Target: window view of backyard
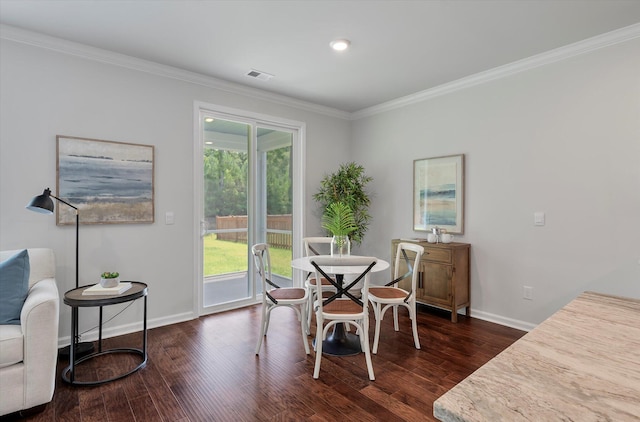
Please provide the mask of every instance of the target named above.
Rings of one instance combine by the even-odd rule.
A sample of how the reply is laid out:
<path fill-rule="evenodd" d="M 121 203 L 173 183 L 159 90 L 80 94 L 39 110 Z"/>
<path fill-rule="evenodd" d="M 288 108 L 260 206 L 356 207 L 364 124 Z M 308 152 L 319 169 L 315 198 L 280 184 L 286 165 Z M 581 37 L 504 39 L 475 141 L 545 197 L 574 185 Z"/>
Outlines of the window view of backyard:
<path fill-rule="evenodd" d="M 205 277 L 210 276 L 236 272 L 240 268 L 246 268 L 247 254 L 247 247 L 246 243 L 239 243 L 228 241 L 218 240 L 216 234 L 207 234 L 204 239 L 204 271 Z M 290 278 L 292 277 L 291 258 L 291 248 L 278 248 L 270 245 L 270 251 L 272 266 L 272 271 L 277 274 Z"/>

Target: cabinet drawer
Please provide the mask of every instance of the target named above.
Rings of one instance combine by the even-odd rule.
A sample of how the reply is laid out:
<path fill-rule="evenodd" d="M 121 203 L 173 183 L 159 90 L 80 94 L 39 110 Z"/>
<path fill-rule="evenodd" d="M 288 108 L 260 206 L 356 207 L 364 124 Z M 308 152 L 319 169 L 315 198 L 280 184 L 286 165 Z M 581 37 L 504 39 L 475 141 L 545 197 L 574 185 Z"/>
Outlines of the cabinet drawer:
<path fill-rule="evenodd" d="M 434 248 L 430 248 L 426 247 L 424 252 L 423 258 L 429 261 L 433 261 L 445 263 L 452 263 L 452 251 L 449 249 Z"/>

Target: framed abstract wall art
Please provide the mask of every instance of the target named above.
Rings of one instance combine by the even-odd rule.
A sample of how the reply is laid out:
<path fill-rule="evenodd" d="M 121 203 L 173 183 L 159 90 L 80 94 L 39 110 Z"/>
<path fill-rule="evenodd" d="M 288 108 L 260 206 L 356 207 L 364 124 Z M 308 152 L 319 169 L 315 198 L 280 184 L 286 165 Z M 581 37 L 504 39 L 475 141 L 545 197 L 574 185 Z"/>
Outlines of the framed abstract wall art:
<path fill-rule="evenodd" d="M 57 135 L 57 196 L 79 208 L 80 224 L 154 223 L 154 146 L 82 138 Z M 56 221 L 58 225 L 75 224 L 75 215 L 72 207 L 56 206 Z"/>
<path fill-rule="evenodd" d="M 464 221 L 464 154 L 414 160 L 414 231 L 429 231 L 435 227 L 446 229 L 447 233 L 462 234 Z"/>

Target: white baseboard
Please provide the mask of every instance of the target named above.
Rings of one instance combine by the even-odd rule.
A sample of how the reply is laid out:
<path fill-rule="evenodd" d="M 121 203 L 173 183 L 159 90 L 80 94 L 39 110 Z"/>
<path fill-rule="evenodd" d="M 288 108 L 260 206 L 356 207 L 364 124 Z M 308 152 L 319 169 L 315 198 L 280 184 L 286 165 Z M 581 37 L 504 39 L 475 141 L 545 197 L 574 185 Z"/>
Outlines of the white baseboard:
<path fill-rule="evenodd" d="M 149 329 L 173 324 L 188 321 L 198 317 L 192 312 L 187 312 L 185 313 L 178 314 L 157 318 L 151 319 L 147 321 L 147 328 Z M 143 327 L 142 321 L 113 327 L 103 328 L 103 339 L 122 335 L 142 331 Z M 81 341 L 94 341 L 98 339 L 98 330 L 96 329 L 82 335 Z M 59 348 L 70 345 L 71 339 L 69 335 L 64 337 L 60 337 L 58 341 Z"/>
<path fill-rule="evenodd" d="M 524 321 L 508 318 L 498 315 L 482 311 L 471 309 L 471 316 L 475 318 L 517 329 L 524 331 L 530 331 L 536 327 L 536 325 Z"/>
<path fill-rule="evenodd" d="M 532 324 L 527 322 L 513 319 L 471 308 L 471 317 L 505 326 L 529 332 L 538 325 Z M 422 306 L 445 310 L 447 309 L 429 304 L 418 303 Z M 457 312 L 461 315 L 466 315 L 466 308 L 460 308 Z"/>

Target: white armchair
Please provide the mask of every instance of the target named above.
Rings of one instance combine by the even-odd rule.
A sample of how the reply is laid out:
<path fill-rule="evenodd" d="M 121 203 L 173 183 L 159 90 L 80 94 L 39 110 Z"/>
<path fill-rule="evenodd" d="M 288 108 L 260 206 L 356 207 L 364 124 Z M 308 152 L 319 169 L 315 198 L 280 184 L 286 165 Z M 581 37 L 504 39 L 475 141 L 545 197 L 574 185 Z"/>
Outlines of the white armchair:
<path fill-rule="evenodd" d="M 28 249 L 30 269 L 29 291 L 21 312 L 21 325 L 0 325 L 0 416 L 46 404 L 52 400 L 55 384 L 58 342 L 59 304 L 59 296 L 55 279 L 55 258 L 52 249 L 35 248 Z M 6 260 L 20 251 L 0 251 L 0 262 Z"/>

